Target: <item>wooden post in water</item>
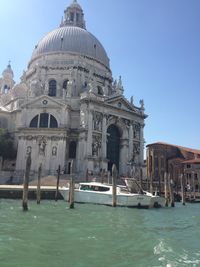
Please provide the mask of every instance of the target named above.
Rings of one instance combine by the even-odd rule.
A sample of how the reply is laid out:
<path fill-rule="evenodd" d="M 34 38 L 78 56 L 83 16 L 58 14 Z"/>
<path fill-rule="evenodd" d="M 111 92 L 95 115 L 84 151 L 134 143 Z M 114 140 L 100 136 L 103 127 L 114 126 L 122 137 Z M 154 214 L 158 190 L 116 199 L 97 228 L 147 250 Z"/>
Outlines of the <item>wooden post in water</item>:
<path fill-rule="evenodd" d="M 165 171 L 164 176 L 164 184 L 165 198 L 165 206 L 168 207 L 168 175 Z"/>
<path fill-rule="evenodd" d="M 56 188 L 55 197 L 55 201 L 59 200 L 58 199 L 59 188 L 60 174 L 61 168 L 59 164 L 57 172 L 57 179 Z"/>
<path fill-rule="evenodd" d="M 170 203 L 171 207 L 175 207 L 174 194 L 173 181 L 170 177 L 170 172 L 168 175 L 168 181 L 169 189 L 170 199 Z"/>
<path fill-rule="evenodd" d="M 74 208 L 74 187 L 73 172 L 73 160 L 72 160 L 70 168 L 70 180 L 69 195 L 69 208 L 72 209 Z"/>
<path fill-rule="evenodd" d="M 102 169 L 100 172 L 101 179 L 101 183 L 104 183 L 104 173 Z"/>
<path fill-rule="evenodd" d="M 22 203 L 23 211 L 28 211 L 28 193 L 29 179 L 31 164 L 31 153 L 29 153 L 26 161 L 26 168 L 24 178 L 23 192 L 23 196 Z"/>
<path fill-rule="evenodd" d="M 88 178 L 89 174 L 88 172 L 88 168 L 87 167 L 86 174 L 86 182 L 88 182 Z"/>
<path fill-rule="evenodd" d="M 140 185 L 142 190 L 143 188 L 143 183 L 142 185 L 143 175 L 143 170 L 141 166 L 140 171 Z"/>
<path fill-rule="evenodd" d="M 108 178 L 107 183 L 110 184 L 110 171 L 108 171 L 107 174 L 107 180 Z"/>
<path fill-rule="evenodd" d="M 193 197 L 194 202 L 196 198 L 195 187 L 195 174 L 193 170 L 192 175 L 192 182 L 193 196 Z"/>
<path fill-rule="evenodd" d="M 112 198 L 113 196 L 112 201 L 113 199 L 112 206 L 115 207 L 116 207 L 117 203 L 116 188 L 116 187 L 117 171 L 116 166 L 117 165 L 113 164 L 112 169 Z"/>
<path fill-rule="evenodd" d="M 38 170 L 38 175 L 37 190 L 37 204 L 40 204 L 41 196 L 41 192 L 40 188 L 41 184 L 41 177 L 42 163 L 40 163 Z"/>
<path fill-rule="evenodd" d="M 181 197 L 182 205 L 185 205 L 185 183 L 184 174 L 182 174 L 180 175 L 181 187 Z"/>
<path fill-rule="evenodd" d="M 152 172 L 150 175 L 150 193 L 154 194 L 153 193 L 153 181 Z"/>

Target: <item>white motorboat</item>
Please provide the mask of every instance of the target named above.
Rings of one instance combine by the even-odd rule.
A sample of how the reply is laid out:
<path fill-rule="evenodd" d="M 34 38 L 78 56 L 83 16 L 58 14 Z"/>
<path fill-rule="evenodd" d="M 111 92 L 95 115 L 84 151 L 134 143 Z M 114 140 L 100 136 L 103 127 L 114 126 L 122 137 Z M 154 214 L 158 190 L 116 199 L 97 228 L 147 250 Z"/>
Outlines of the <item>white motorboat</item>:
<path fill-rule="evenodd" d="M 165 198 L 158 195 L 156 194 L 158 193 L 153 194 L 147 191 L 144 191 L 141 186 L 136 179 L 132 178 L 126 178 L 125 181 L 125 183 L 129 191 L 129 192 L 133 193 L 140 192 L 142 194 L 146 194 L 151 196 L 151 199 L 150 208 L 155 207 L 153 208 L 158 208 L 166 206 L 165 205 Z"/>
<path fill-rule="evenodd" d="M 76 185 L 74 192 L 74 201 L 78 203 L 89 203 L 107 205 L 112 205 L 112 185 L 94 182 L 83 182 Z M 163 206 L 160 201 L 159 197 L 153 196 L 150 192 L 141 191 L 137 193 L 130 192 L 126 186 L 117 185 L 116 190 L 117 202 L 117 206 L 144 208 L 158 207 Z M 65 200 L 68 201 L 69 197 L 69 187 L 60 187 L 59 191 Z"/>

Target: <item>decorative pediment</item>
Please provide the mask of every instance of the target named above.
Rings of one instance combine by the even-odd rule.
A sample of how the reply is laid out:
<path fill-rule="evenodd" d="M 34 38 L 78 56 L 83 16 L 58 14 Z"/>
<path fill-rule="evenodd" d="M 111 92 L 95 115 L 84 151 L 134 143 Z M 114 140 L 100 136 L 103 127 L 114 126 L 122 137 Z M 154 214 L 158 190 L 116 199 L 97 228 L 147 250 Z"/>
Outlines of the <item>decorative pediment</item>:
<path fill-rule="evenodd" d="M 42 95 L 42 96 L 35 98 L 27 103 L 22 105 L 21 108 L 52 108 L 56 109 L 59 108 L 59 109 L 66 106 L 66 105 L 59 101 L 54 99 L 55 98 L 50 97 L 46 95 Z"/>
<path fill-rule="evenodd" d="M 131 111 L 132 111 L 136 112 L 137 111 L 135 110 L 139 108 L 135 108 L 127 99 L 126 101 L 126 98 L 121 95 L 117 95 L 119 96 L 115 96 L 106 100 L 107 103 L 118 108 L 122 110 Z"/>

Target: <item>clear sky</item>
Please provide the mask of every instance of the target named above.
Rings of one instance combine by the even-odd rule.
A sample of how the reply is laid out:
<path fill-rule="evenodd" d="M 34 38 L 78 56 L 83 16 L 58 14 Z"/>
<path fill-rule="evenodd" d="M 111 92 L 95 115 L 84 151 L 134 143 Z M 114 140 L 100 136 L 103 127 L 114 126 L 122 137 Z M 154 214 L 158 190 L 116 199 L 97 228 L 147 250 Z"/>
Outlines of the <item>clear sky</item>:
<path fill-rule="evenodd" d="M 110 63 L 114 79 L 121 75 L 125 91 L 125 96 L 128 100 L 133 95 L 135 104 L 139 106 L 139 100 L 144 98 L 146 113 L 150 116 L 146 119 L 145 134 L 146 144 L 159 141 L 200 149 L 200 123 L 199 119 L 200 109 L 200 12 L 200 0 L 78 0 L 84 11 L 87 30 L 94 34 L 104 46 L 110 59 Z M 15 80 L 19 81 L 22 73 L 26 68 L 31 56 L 34 47 L 44 35 L 59 25 L 65 8 L 70 4 L 72 0 L 0 0 L 0 73 L 5 68 L 9 59 L 15 74 Z"/>

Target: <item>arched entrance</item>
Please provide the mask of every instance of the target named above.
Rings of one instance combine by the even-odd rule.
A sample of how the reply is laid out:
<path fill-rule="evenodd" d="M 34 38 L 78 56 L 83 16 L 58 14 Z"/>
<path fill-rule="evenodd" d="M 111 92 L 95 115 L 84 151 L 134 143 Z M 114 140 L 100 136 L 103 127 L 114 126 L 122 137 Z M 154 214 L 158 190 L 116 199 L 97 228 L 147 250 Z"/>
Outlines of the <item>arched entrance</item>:
<path fill-rule="evenodd" d="M 108 170 L 110 171 L 112 170 L 112 166 L 114 163 L 119 171 L 119 159 L 120 137 L 120 133 L 118 127 L 114 125 L 110 125 L 107 130 L 108 139 L 107 142 L 107 152 L 108 166 Z"/>

